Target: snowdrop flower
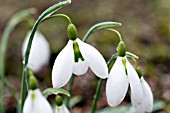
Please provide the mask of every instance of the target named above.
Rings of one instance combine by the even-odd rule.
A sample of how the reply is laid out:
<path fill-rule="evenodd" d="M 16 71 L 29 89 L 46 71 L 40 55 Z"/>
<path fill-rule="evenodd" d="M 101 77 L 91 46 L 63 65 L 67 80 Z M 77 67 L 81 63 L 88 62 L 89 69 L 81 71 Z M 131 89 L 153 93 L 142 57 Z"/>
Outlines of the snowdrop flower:
<path fill-rule="evenodd" d="M 57 106 L 55 112 L 56 113 L 70 113 L 70 112 L 64 104 L 60 106 Z"/>
<path fill-rule="evenodd" d="M 42 95 L 40 90 L 36 87 L 38 87 L 38 82 L 34 75 L 33 74 L 32 70 L 29 70 L 29 89 L 30 89 L 29 91 L 23 107 L 23 113 L 53 113 L 52 109 L 50 105 L 43 95 Z"/>
<path fill-rule="evenodd" d="M 53 87 L 58 88 L 63 87 L 69 80 L 72 74 L 73 73 L 77 75 L 82 75 L 86 73 L 88 69 L 89 66 L 96 75 L 97 76 L 104 79 L 108 77 L 108 70 L 107 65 L 104 59 L 97 49 L 96 49 L 90 45 L 81 41 L 78 37 L 77 39 L 77 31 L 74 25 L 72 24 L 70 24 L 67 29 L 69 40 L 67 44 L 58 55 L 53 66 L 52 75 L 52 81 Z"/>
<path fill-rule="evenodd" d="M 23 109 L 23 113 L 53 113 L 52 109 L 50 105 L 43 95 L 41 93 L 39 89 L 34 89 L 36 90 L 29 90 L 28 95 L 25 101 Z"/>
<path fill-rule="evenodd" d="M 61 96 L 57 95 L 55 101 L 56 99 L 56 103 L 57 105 L 56 106 L 55 113 L 70 113 L 68 109 L 63 102 L 63 100 Z"/>
<path fill-rule="evenodd" d="M 142 76 L 142 74 L 138 66 L 137 64 L 136 71 L 138 74 L 140 78 L 142 87 L 143 94 L 143 98 L 141 103 L 137 103 L 131 94 L 131 98 L 132 104 L 135 108 L 136 113 L 139 113 L 152 112 L 153 104 L 153 95 L 151 90 L 148 84 L 144 79 Z"/>
<path fill-rule="evenodd" d="M 129 84 L 130 84 L 131 94 L 132 97 L 133 95 L 133 99 L 136 103 L 140 104 L 141 103 L 143 99 L 143 95 L 142 86 L 139 78 L 137 73 L 126 57 L 126 48 L 124 44 L 125 43 L 121 41 L 118 46 L 117 51 L 118 49 L 118 55 L 119 55 L 116 60 L 109 74 L 109 76 L 107 80 L 106 89 L 106 93 L 108 104 L 111 106 L 116 106 L 120 104 L 123 100 L 124 99 L 128 89 Z"/>
<path fill-rule="evenodd" d="M 49 62 L 50 56 L 50 49 L 49 44 L 47 40 L 45 38 L 40 32 L 36 32 L 32 43 L 29 59 L 28 63 L 28 67 L 32 69 L 35 72 L 39 71 L 42 67 L 43 66 Z M 22 48 L 22 53 L 23 57 L 24 57 L 27 46 L 29 40 L 30 34 L 32 32 L 29 32 L 26 37 L 23 43 Z"/>

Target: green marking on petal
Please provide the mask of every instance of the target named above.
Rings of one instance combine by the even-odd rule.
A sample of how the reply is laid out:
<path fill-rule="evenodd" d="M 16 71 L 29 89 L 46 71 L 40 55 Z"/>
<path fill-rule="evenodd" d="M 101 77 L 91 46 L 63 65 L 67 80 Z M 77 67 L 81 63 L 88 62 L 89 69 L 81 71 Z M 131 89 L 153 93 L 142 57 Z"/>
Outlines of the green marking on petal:
<path fill-rule="evenodd" d="M 35 99 L 35 94 L 33 90 L 31 96 L 32 101 L 36 100 Z"/>
<path fill-rule="evenodd" d="M 76 63 L 77 61 L 78 63 L 79 59 L 83 61 L 84 61 L 84 59 L 80 51 L 78 43 L 75 41 L 73 41 L 73 45 L 74 53 L 74 59 Z"/>
<path fill-rule="evenodd" d="M 142 72 L 139 67 L 138 64 L 135 69 L 140 79 L 142 76 Z"/>
<path fill-rule="evenodd" d="M 128 75 L 126 64 L 126 60 L 123 56 L 122 61 L 122 62 L 124 66 L 126 75 Z"/>

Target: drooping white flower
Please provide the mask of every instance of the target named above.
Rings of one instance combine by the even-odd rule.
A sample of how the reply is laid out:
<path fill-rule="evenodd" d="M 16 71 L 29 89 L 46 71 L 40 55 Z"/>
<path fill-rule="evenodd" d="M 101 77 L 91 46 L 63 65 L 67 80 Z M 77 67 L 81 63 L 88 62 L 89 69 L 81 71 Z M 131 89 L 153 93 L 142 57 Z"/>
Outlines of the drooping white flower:
<path fill-rule="evenodd" d="M 41 93 L 39 89 L 35 89 L 37 90 L 30 90 L 28 93 L 28 95 L 25 101 L 23 109 L 23 113 L 53 113 L 52 109 L 50 105 L 43 95 Z"/>
<path fill-rule="evenodd" d="M 132 105 L 135 107 L 136 113 L 140 113 L 151 112 L 153 107 L 153 95 L 151 90 L 149 86 L 146 81 L 145 81 L 143 77 L 141 77 L 141 82 L 143 93 L 143 98 L 141 103 L 137 103 L 131 94 L 131 97 Z"/>
<path fill-rule="evenodd" d="M 33 40 L 31 48 L 30 53 L 28 64 L 28 67 L 32 69 L 35 72 L 39 71 L 42 67 L 43 66 L 49 62 L 50 56 L 50 49 L 49 44 L 47 40 L 45 38 L 40 32 L 36 32 Z M 22 53 L 23 57 L 24 57 L 27 46 L 29 40 L 30 34 L 32 32 L 29 32 L 26 37 L 23 43 L 22 48 Z"/>
<path fill-rule="evenodd" d="M 108 70 L 107 65 L 104 59 L 97 49 L 90 45 L 81 41 L 81 40 L 77 38 L 73 41 L 74 40 L 69 40 L 67 44 L 63 49 L 58 55 L 55 61 L 52 72 L 52 81 L 53 87 L 58 88 L 64 86 L 69 80 L 72 74 L 73 73 L 77 75 L 82 75 L 86 73 L 88 69 L 89 66 L 96 75 L 97 76 L 101 78 L 107 78 L 108 76 Z M 77 46 L 75 47 L 72 46 Z"/>
<path fill-rule="evenodd" d="M 141 103 L 143 99 L 143 95 L 142 86 L 139 78 L 137 73 L 133 67 L 129 62 L 126 57 L 119 57 L 121 56 L 117 57 L 116 61 L 111 70 L 109 74 L 109 76 L 107 80 L 106 89 L 106 93 L 108 104 L 111 106 L 116 106 L 120 104 L 123 100 L 127 92 L 129 84 L 130 84 L 131 94 L 136 103 L 141 104 Z M 126 70 L 123 62 L 123 58 L 125 59 L 126 63 L 125 62 L 126 68 Z"/>
<path fill-rule="evenodd" d="M 60 106 L 58 106 L 56 107 L 55 112 L 56 113 L 70 113 L 70 112 L 64 104 Z"/>

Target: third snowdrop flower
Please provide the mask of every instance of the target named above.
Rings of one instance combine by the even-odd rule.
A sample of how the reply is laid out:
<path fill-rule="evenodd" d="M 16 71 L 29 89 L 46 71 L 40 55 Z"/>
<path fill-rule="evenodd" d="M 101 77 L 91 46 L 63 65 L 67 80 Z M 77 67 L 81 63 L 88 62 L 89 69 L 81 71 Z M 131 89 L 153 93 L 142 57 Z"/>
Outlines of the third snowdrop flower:
<path fill-rule="evenodd" d="M 28 72 L 30 72 L 29 79 L 29 86 L 30 90 L 29 91 L 23 107 L 23 113 L 53 113 L 52 109 L 50 105 L 46 99 L 42 94 L 40 90 L 36 87 L 38 87 L 38 82 L 34 75 L 33 74 L 31 70 Z"/>
<path fill-rule="evenodd" d="M 55 113 L 70 113 L 70 112 L 63 102 L 63 100 L 61 96 L 57 95 L 56 98 L 56 103 L 57 105 L 56 106 Z"/>
<path fill-rule="evenodd" d="M 123 100 L 127 92 L 129 84 L 130 84 L 131 94 L 132 95 L 135 102 L 140 103 L 142 103 L 141 102 L 143 98 L 143 93 L 141 83 L 139 78 L 138 75 L 135 70 L 126 57 L 126 48 L 123 42 L 121 41 L 118 46 L 118 55 L 119 55 L 116 60 L 109 74 L 109 75 L 106 86 L 106 93 L 108 104 L 111 106 L 116 106 L 120 104 Z"/>
<path fill-rule="evenodd" d="M 136 70 L 140 78 L 142 87 L 143 94 L 143 98 L 141 103 L 137 103 L 132 95 L 131 96 L 132 105 L 135 107 L 136 113 L 139 113 L 152 112 L 153 104 L 153 95 L 151 90 L 148 84 L 144 79 L 142 76 L 142 74 L 138 66 L 137 65 Z"/>
<path fill-rule="evenodd" d="M 35 72 L 39 71 L 42 67 L 43 66 L 49 62 L 50 54 L 50 49 L 49 44 L 47 40 L 45 38 L 40 32 L 36 32 L 33 40 L 31 48 L 30 53 L 28 64 L 28 67 L 32 69 Z M 29 40 L 30 34 L 30 32 L 29 32 L 26 37 L 23 43 L 22 48 L 22 53 L 23 57 L 24 57 L 27 46 Z"/>
<path fill-rule="evenodd" d="M 28 95 L 25 101 L 23 109 L 23 113 L 53 113 L 52 110 L 51 106 L 50 105 L 43 95 L 41 93 L 39 89 L 34 89 L 36 90 L 29 90 Z"/>
<path fill-rule="evenodd" d="M 96 49 L 90 45 L 81 41 L 78 37 L 77 39 L 77 31 L 74 25 L 72 24 L 71 23 L 68 27 L 68 36 L 70 40 L 69 40 L 67 44 L 63 49 L 58 55 L 55 61 L 52 72 L 52 81 L 53 87 L 58 88 L 64 86 L 69 80 L 72 74 L 73 73 L 77 75 L 81 75 L 85 74 L 88 69 L 89 66 L 96 75 L 97 76 L 104 79 L 108 77 L 108 72 L 107 65 L 104 59 L 97 49 Z"/>

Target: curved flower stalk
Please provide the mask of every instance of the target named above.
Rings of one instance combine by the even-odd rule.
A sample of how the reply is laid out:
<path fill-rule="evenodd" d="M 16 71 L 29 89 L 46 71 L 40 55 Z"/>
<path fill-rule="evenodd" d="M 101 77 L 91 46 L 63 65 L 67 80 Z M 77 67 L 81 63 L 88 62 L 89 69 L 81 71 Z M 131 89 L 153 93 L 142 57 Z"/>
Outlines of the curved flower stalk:
<path fill-rule="evenodd" d="M 23 109 L 23 113 L 53 113 L 52 109 L 50 105 L 43 95 L 42 95 L 40 90 L 38 89 L 34 89 L 36 90 L 29 90 L 28 95 L 25 101 Z"/>
<path fill-rule="evenodd" d="M 97 76 L 104 79 L 108 77 L 108 72 L 107 65 L 104 59 L 98 50 L 93 47 L 90 45 L 81 41 L 78 37 L 77 35 L 77 31 L 74 25 L 72 24 L 71 23 L 68 27 L 68 34 L 69 40 L 67 44 L 63 49 L 58 55 L 55 61 L 52 72 L 52 81 L 53 87 L 57 88 L 62 87 L 68 82 L 71 77 L 72 73 L 76 74 L 77 75 L 82 75 L 86 73 L 88 69 L 89 66 L 96 75 Z"/>
<path fill-rule="evenodd" d="M 131 93 L 131 97 L 132 95 L 134 101 L 138 104 L 141 104 L 143 99 L 143 92 L 141 82 L 136 71 L 135 70 L 126 57 L 126 48 L 123 42 L 121 41 L 118 46 L 117 51 L 118 49 L 118 55 L 119 55 L 116 60 L 113 66 L 110 71 L 106 86 L 106 93 L 108 104 L 111 106 L 116 106 L 120 104 L 123 100 L 127 92 L 129 84 L 130 84 Z"/>
<path fill-rule="evenodd" d="M 34 37 L 34 41 L 33 39 L 31 50 L 30 53 L 30 57 L 28 63 L 28 67 L 30 68 L 35 72 L 39 71 L 42 67 L 43 66 L 49 62 L 50 56 L 50 49 L 49 44 L 47 40 L 45 38 L 40 32 L 36 32 Z M 27 45 L 29 40 L 30 35 L 31 31 L 30 33 L 29 31 L 23 43 L 22 48 L 22 54 L 24 58 L 25 54 L 25 53 Z"/>

